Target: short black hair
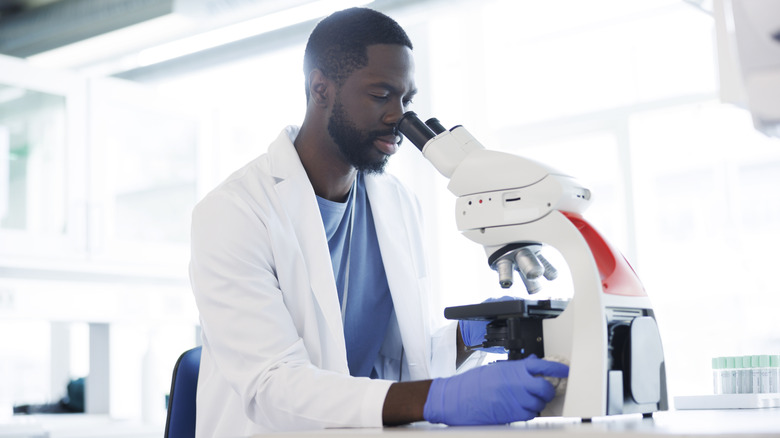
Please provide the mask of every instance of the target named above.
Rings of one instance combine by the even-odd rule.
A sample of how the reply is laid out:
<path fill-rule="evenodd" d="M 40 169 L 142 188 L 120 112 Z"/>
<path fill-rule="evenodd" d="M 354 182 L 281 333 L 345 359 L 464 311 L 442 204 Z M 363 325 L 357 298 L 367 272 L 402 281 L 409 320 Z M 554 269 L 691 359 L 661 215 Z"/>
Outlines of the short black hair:
<path fill-rule="evenodd" d="M 350 8 L 332 14 L 319 22 L 309 37 L 304 56 L 304 72 L 306 79 L 306 96 L 309 100 L 308 75 L 316 68 L 320 69 L 325 76 L 333 80 L 340 87 L 352 72 L 366 66 L 368 62 L 367 47 L 376 44 L 397 44 L 413 49 L 412 43 L 406 33 L 396 21 L 384 14 L 368 8 Z"/>

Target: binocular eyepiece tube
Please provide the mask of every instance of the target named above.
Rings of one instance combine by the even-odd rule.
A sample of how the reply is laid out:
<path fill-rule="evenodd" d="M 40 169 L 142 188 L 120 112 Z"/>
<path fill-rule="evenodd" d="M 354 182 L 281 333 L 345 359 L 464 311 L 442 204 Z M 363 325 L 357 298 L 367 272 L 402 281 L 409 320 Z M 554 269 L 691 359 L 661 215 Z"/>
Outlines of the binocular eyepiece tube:
<path fill-rule="evenodd" d="M 416 113 L 412 111 L 408 111 L 402 117 L 396 125 L 396 130 L 407 137 L 421 152 L 427 142 L 438 134 L 447 131 L 438 120 L 433 117 L 424 123 L 419 119 Z"/>

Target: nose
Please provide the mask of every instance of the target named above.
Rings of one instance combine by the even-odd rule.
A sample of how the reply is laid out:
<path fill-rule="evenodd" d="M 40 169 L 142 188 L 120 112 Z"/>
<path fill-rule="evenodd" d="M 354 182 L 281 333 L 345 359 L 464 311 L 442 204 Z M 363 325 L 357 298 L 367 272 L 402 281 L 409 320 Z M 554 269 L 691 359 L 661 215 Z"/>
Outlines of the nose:
<path fill-rule="evenodd" d="M 403 102 L 400 99 L 390 104 L 388 110 L 385 114 L 383 122 L 389 126 L 395 126 L 402 117 L 405 111 Z"/>

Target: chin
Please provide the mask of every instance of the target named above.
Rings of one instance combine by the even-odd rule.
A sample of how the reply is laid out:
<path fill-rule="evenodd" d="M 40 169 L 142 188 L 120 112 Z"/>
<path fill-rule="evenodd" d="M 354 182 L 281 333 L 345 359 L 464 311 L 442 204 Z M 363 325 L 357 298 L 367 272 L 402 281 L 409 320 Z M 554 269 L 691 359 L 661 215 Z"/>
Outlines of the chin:
<path fill-rule="evenodd" d="M 357 170 L 361 171 L 366 174 L 373 174 L 378 175 L 384 173 L 386 165 L 388 161 L 387 157 L 380 162 L 361 165 L 362 166 L 355 166 Z"/>

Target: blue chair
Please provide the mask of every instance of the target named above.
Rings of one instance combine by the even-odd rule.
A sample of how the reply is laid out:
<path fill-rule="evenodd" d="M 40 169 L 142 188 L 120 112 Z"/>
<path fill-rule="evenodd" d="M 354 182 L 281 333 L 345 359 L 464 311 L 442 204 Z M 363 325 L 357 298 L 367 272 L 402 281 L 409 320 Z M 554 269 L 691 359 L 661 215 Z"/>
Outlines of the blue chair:
<path fill-rule="evenodd" d="M 195 438 L 196 400 L 197 387 L 202 346 L 198 346 L 182 353 L 174 366 L 168 405 L 164 438 Z"/>

